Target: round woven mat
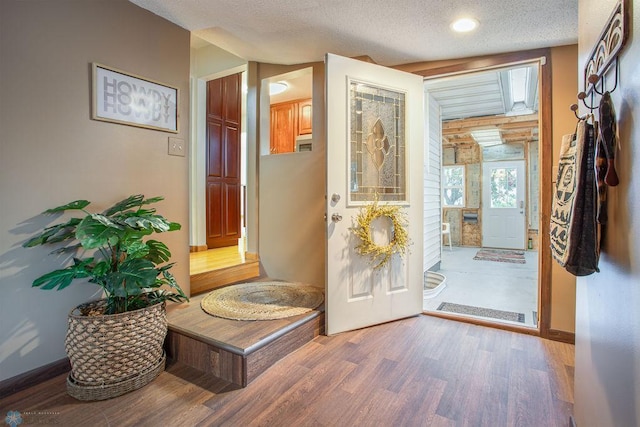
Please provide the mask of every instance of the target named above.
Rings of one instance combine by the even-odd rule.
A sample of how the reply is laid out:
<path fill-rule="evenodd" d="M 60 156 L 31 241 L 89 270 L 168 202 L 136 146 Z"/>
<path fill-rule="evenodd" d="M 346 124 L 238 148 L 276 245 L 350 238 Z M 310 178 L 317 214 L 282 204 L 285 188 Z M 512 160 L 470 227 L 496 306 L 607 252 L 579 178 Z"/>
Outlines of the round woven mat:
<path fill-rule="evenodd" d="M 279 319 L 294 316 L 308 312 L 318 307 L 324 300 L 323 292 L 319 289 L 306 284 L 286 282 L 254 282 L 234 285 L 214 290 L 201 300 L 201 308 L 209 314 L 219 317 L 236 320 L 268 320 Z"/>

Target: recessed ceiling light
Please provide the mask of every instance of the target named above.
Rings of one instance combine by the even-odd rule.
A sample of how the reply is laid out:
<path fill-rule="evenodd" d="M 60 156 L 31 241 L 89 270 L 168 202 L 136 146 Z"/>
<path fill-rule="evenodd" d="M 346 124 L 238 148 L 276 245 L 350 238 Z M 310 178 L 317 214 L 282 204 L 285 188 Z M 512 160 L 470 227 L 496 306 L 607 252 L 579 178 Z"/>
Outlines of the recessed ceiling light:
<path fill-rule="evenodd" d="M 468 32 L 474 30 L 479 24 L 478 20 L 471 18 L 462 18 L 455 21 L 450 25 L 452 29 L 457 32 Z"/>
<path fill-rule="evenodd" d="M 284 82 L 273 82 L 275 83 L 270 83 L 269 88 L 269 94 L 272 95 L 276 95 L 282 93 L 288 89 L 288 85 Z"/>

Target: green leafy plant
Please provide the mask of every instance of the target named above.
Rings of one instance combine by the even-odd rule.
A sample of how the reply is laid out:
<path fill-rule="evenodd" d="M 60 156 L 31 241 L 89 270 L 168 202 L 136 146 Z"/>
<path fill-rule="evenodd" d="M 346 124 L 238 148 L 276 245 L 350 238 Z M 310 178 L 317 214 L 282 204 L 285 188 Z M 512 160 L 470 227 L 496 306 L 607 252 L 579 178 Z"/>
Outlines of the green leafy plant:
<path fill-rule="evenodd" d="M 166 301 L 182 302 L 188 299 L 169 270 L 174 263 L 161 265 L 170 259 L 171 254 L 167 246 L 160 241 L 144 238 L 152 234 L 180 230 L 180 224 L 169 221 L 146 206 L 162 201 L 163 197 L 146 198 L 142 195 L 132 195 L 100 213 L 91 213 L 85 209 L 91 202 L 84 200 L 77 200 L 55 208 L 46 210 L 43 214 L 56 214 L 68 211 L 76 211 L 83 214 L 63 223 L 44 228 L 40 233 L 24 243 L 24 248 L 42 245 L 61 245 L 52 254 L 74 253 L 69 265 L 43 275 L 33 281 L 33 286 L 47 290 L 67 288 L 75 279 L 86 279 L 102 288 L 105 294 L 106 303 L 103 314 L 113 314 L 136 310 Z"/>

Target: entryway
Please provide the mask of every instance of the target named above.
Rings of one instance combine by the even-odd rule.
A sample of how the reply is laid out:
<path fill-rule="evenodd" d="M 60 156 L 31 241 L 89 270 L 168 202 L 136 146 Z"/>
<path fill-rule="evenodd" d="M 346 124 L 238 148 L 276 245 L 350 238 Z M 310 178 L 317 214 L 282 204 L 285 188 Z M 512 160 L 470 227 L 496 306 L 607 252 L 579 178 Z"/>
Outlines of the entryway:
<path fill-rule="evenodd" d="M 539 282 L 538 237 L 540 228 L 541 190 L 539 153 L 540 149 L 540 117 L 538 103 L 547 102 L 539 98 L 539 76 L 542 72 L 542 61 L 538 59 L 502 64 L 494 69 L 466 70 L 456 75 L 425 80 L 425 91 L 429 99 L 429 122 L 438 121 L 438 126 L 430 126 L 430 154 L 434 155 L 427 162 L 431 179 L 438 178 L 434 166 L 440 169 L 440 195 L 430 194 L 431 207 L 437 201 L 440 207 L 440 223 L 448 223 L 449 233 L 440 243 L 440 260 L 425 256 L 425 268 L 445 275 L 445 288 L 435 296 L 428 290 L 425 295 L 424 308 L 426 312 L 465 317 L 489 322 L 539 328 Z M 439 213 L 429 211 L 425 202 L 425 216 Z M 438 151 L 440 155 L 438 165 L 433 161 Z M 478 257 L 480 250 L 491 255 Z"/>

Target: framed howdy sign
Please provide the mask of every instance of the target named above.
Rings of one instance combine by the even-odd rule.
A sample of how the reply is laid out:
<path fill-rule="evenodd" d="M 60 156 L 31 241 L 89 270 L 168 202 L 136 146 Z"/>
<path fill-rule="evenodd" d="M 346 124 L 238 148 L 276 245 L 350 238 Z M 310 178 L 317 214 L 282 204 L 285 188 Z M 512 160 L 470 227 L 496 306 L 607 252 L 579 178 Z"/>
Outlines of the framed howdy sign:
<path fill-rule="evenodd" d="M 178 129 L 177 111 L 178 97 L 178 89 L 173 87 L 99 64 L 93 62 L 93 102 L 92 115 L 93 119 L 177 133 Z"/>

